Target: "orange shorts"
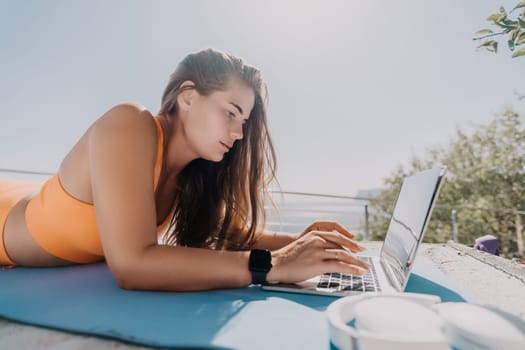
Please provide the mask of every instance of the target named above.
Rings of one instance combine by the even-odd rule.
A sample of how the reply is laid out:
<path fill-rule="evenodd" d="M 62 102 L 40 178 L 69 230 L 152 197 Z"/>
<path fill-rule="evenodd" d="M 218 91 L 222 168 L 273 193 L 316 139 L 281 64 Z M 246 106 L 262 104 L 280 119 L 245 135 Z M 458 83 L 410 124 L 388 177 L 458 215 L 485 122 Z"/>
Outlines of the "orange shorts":
<path fill-rule="evenodd" d="M 15 265 L 15 264 L 8 255 L 5 248 L 4 237 L 4 230 L 6 221 L 9 213 L 19 200 L 31 193 L 40 189 L 41 183 L 26 181 L 0 179 L 0 266 L 5 265 Z"/>

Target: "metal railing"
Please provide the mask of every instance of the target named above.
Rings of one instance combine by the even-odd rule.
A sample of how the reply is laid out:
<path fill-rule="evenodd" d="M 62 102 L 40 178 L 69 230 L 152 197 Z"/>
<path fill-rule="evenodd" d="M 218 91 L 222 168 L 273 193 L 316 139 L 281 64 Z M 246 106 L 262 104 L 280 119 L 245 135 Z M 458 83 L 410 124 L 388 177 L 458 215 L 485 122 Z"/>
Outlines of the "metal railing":
<path fill-rule="evenodd" d="M 286 200 L 275 204 L 282 217 L 269 216 L 268 228 L 276 230 L 284 228 L 284 231 L 300 231 L 310 223 L 318 219 L 338 220 L 351 231 L 361 235 L 362 239 L 366 240 L 370 237 L 369 226 L 369 203 L 373 198 L 354 196 L 344 196 L 303 192 L 279 191 L 270 191 L 271 194 L 283 197 L 303 197 L 300 201 L 292 201 L 292 205 L 286 205 Z M 506 213 L 514 216 L 515 237 L 518 253 L 523 256 L 524 252 L 523 227 L 523 219 L 521 215 L 525 215 L 525 211 L 511 208 L 492 208 L 461 205 L 436 205 L 435 208 L 450 210 L 450 238 L 455 242 L 459 242 L 460 230 L 458 226 L 458 210 L 479 211 L 489 211 Z M 341 201 L 335 210 L 332 202 L 327 205 L 326 200 L 335 200 L 346 201 L 345 206 Z M 309 201 L 304 198 L 322 199 L 326 202 Z M 265 208 L 268 213 L 274 208 L 268 204 Z"/>
<path fill-rule="evenodd" d="M 299 232 L 312 222 L 319 219 L 339 221 L 351 231 L 360 235 L 362 239 L 366 240 L 370 237 L 369 226 L 369 202 L 373 198 L 357 196 L 347 196 L 306 192 L 282 191 L 270 190 L 272 199 L 278 211 L 269 202 L 265 206 L 268 218 L 267 225 L 270 229 L 284 231 Z M 438 205 L 434 207 L 450 210 L 450 236 L 453 241 L 458 242 L 460 233 L 458 226 L 458 210 L 501 212 L 514 215 L 515 238 L 519 254 L 524 255 L 523 226 L 523 219 L 521 215 L 525 215 L 525 211 L 516 209 L 502 208 L 493 208 L 458 205 Z M 0 168 L 0 173 L 35 176 L 50 176 L 54 173 L 40 171 L 6 168 Z"/>
<path fill-rule="evenodd" d="M 45 172 L 29 170 L 16 169 L 6 168 L 0 168 L 0 173 L 6 173 L 21 174 L 32 175 L 47 176 L 51 176 L 55 174 L 49 172 Z"/>
<path fill-rule="evenodd" d="M 355 196 L 346 196 L 305 192 L 281 191 L 269 191 L 273 201 L 277 210 L 268 202 L 265 206 L 268 220 L 267 225 L 269 229 L 274 230 L 294 232 L 300 232 L 311 223 L 317 220 L 333 220 L 339 222 L 353 232 L 360 235 L 363 239 L 367 239 L 369 235 L 368 226 L 369 215 L 368 210 L 368 204 L 371 198 Z"/>

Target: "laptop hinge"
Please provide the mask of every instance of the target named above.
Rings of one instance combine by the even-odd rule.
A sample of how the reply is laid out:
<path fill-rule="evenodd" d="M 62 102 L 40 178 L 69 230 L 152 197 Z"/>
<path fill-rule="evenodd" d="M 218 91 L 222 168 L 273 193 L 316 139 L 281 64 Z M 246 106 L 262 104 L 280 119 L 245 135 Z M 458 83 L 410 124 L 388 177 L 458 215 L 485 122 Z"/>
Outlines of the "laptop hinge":
<path fill-rule="evenodd" d="M 386 262 L 384 258 L 380 258 L 380 262 L 384 271 L 389 281 L 396 291 L 401 292 L 403 291 L 405 283 L 397 278 L 396 279 L 396 274 L 388 262 Z"/>

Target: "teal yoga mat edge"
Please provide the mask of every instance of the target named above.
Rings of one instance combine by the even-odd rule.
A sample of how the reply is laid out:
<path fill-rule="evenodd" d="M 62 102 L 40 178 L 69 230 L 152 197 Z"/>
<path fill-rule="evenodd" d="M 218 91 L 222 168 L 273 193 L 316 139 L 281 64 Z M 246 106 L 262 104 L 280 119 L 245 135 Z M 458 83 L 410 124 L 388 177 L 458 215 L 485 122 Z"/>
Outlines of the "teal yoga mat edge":
<path fill-rule="evenodd" d="M 262 291 L 257 287 L 251 287 L 236 289 L 207 292 L 184 293 L 134 292 L 120 290 L 104 263 L 99 265 L 83 266 L 79 269 L 48 269 L 41 273 L 49 273 L 51 277 L 41 277 L 45 282 L 57 276 L 66 275 L 65 282 L 78 277 L 75 272 L 83 272 L 84 277 L 88 278 L 90 273 L 95 273 L 97 283 L 103 286 L 108 295 L 116 294 L 121 297 L 138 298 L 138 304 L 144 304 L 144 300 L 154 300 L 158 296 L 161 301 L 160 305 L 166 304 L 169 308 L 174 295 L 190 302 L 197 303 L 201 300 L 211 299 L 210 306 L 220 311 L 224 304 L 228 307 L 230 301 L 244 302 L 247 307 L 267 300 L 262 306 L 276 309 L 282 306 L 289 309 L 299 317 L 316 318 L 309 320 L 303 320 L 302 325 L 311 331 L 310 337 L 326 338 L 326 345 L 329 341 L 324 331 L 311 332 L 312 325 L 322 327 L 326 322 L 323 311 L 336 298 L 319 296 L 307 296 L 295 294 Z M 0 306 L 0 314 L 4 317 L 24 324 L 76 334 L 116 340 L 129 344 L 160 348 L 217 349 L 248 348 L 249 341 L 238 332 L 241 340 L 228 340 L 220 339 L 216 341 L 217 336 L 228 321 L 238 319 L 238 310 L 228 311 L 225 316 L 227 320 L 223 323 L 210 323 L 216 326 L 217 332 L 210 333 L 209 339 L 167 338 L 156 340 L 160 337 L 149 336 L 120 327 L 105 326 L 96 324 L 95 331 L 90 327 L 69 327 L 66 321 L 59 321 L 58 327 L 51 314 L 51 321 L 44 322 L 30 318 L 20 317 L 17 313 L 24 312 L 16 308 L 7 313 Z M 462 296 L 454 291 L 454 287 L 438 269 L 426 259 L 418 259 L 419 270 L 426 272 L 418 276 L 418 269 L 414 268 L 414 273 L 409 282 L 407 291 L 416 292 L 433 292 L 444 295 L 443 301 L 463 301 Z M 252 335 L 257 337 L 256 330 L 261 320 L 257 320 L 253 313 L 247 318 L 243 318 L 244 322 L 253 323 L 253 327 L 243 327 L 249 333 L 245 337 Z M 20 271 L 12 275 L 18 277 L 19 282 L 26 272 L 29 276 L 40 276 L 40 272 L 36 273 L 31 270 Z M 301 321 L 296 321 L 300 325 L 290 324 L 289 329 L 294 330 L 301 329 Z M 314 314 L 306 309 L 317 310 Z M 316 344 L 324 346 L 323 340 Z M 32 281 L 29 285 L 35 283 L 38 287 L 38 282 Z M 0 282 L 3 274 L 0 270 Z M 90 289 L 81 290 L 76 286 L 83 293 Z M 199 324 L 188 322 L 193 326 Z M 123 331 L 119 332 L 112 328 Z"/>

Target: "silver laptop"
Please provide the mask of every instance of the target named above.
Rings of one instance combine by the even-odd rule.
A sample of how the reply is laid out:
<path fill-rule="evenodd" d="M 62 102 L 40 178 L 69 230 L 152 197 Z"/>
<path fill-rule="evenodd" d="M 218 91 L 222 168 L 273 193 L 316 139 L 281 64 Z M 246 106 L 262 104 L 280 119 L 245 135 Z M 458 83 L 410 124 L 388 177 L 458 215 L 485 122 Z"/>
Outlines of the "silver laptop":
<path fill-rule="evenodd" d="M 344 296 L 366 292 L 401 292 L 405 289 L 419 246 L 422 241 L 426 227 L 430 219 L 432 210 L 440 189 L 446 170 L 444 166 L 419 172 L 404 179 L 379 256 L 358 256 L 372 265 L 364 276 L 329 273 L 295 284 L 282 284 L 266 285 L 261 288 L 268 290 L 287 292 Z"/>

